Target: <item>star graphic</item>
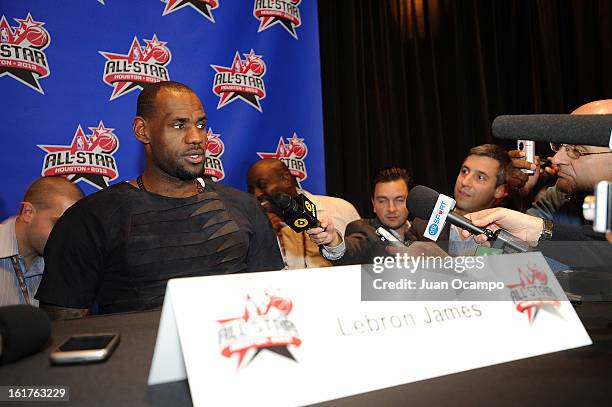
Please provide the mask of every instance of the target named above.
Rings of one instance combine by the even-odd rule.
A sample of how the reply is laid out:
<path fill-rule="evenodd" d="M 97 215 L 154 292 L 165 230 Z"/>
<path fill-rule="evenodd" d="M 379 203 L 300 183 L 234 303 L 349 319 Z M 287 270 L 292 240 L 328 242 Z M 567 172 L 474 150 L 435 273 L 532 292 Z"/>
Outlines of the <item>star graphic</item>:
<path fill-rule="evenodd" d="M 95 138 L 97 139 L 101 135 L 110 133 L 112 134 L 115 129 L 113 128 L 106 128 L 104 125 L 102 120 L 101 120 L 98 125 L 97 127 L 87 127 L 92 131 L 92 135 L 91 138 Z"/>
<path fill-rule="evenodd" d="M 130 64 L 134 61 L 147 62 L 152 58 L 153 54 L 148 54 L 156 46 L 161 47 L 168 43 L 157 39 L 156 33 L 151 40 L 144 40 L 147 46 L 144 51 L 136 36 L 133 39 L 130 49 L 127 54 L 122 54 L 103 51 L 98 52 L 108 60 L 125 60 Z M 113 100 L 130 92 L 136 89 L 142 89 L 147 83 L 132 81 L 120 81 L 111 83 L 104 81 L 113 87 L 113 92 L 109 100 Z M 169 60 L 160 66 L 164 66 L 171 60 Z"/>
<path fill-rule="evenodd" d="M 257 152 L 261 159 L 270 158 L 278 159 L 283 158 L 287 158 L 289 155 L 289 151 L 284 141 L 282 136 L 281 136 L 277 145 L 276 151 L 272 153 L 261 152 Z M 295 133 L 294 132 L 294 137 L 297 137 Z"/>
<path fill-rule="evenodd" d="M 189 6 L 194 9 L 210 21 L 215 23 L 211 10 L 218 8 L 219 5 L 218 0 L 168 0 L 165 8 L 162 14 L 164 16 L 185 7 Z"/>
<path fill-rule="evenodd" d="M 4 15 L 0 20 L 0 43 L 19 44 L 25 40 L 28 30 L 33 27 L 41 27 L 46 23 L 34 21 L 29 12 L 25 19 L 14 19 L 20 24 L 13 31 Z M 4 66 L 0 67 L 0 77 L 7 75 L 36 91 L 44 95 L 44 92 L 38 80 L 49 75 L 48 67 L 44 65 L 39 65 L 42 69 L 46 70 L 46 74 L 42 75 L 38 72 L 19 67 Z M 49 45 L 48 41 L 40 47 L 33 47 L 40 50 L 44 49 Z"/>
<path fill-rule="evenodd" d="M 251 363 L 262 351 L 267 350 L 297 362 L 297 360 L 289 350 L 288 345 L 254 344 L 254 345 L 231 352 L 238 355 L 238 362 L 237 366 L 239 369 L 242 365 L 248 352 L 252 354 L 245 366 Z M 267 308 L 263 309 L 254 304 L 251 300 L 251 296 L 247 295 L 247 303 L 245 307 L 243 315 L 235 318 L 233 318 L 218 320 L 219 323 L 224 324 L 233 321 L 239 321 L 248 322 L 252 319 L 257 317 L 266 316 L 270 310 L 272 303 L 268 304 Z M 278 304 L 284 309 L 283 314 L 288 314 L 291 310 L 292 304 L 290 300 Z M 278 297 L 271 297 L 282 302 L 285 299 Z M 298 345 L 302 342 L 298 339 Z"/>
<path fill-rule="evenodd" d="M 261 98 L 257 95 L 249 92 L 231 91 L 221 93 L 217 95 L 220 97 L 217 108 L 219 109 L 238 99 L 241 99 L 253 107 L 262 112 L 260 101 Z M 261 58 L 261 55 L 256 55 L 252 49 L 249 54 L 243 54 L 246 58 L 244 63 L 241 59 L 238 50 L 230 67 L 226 67 L 217 65 L 209 65 L 218 73 L 229 73 L 233 74 L 240 73 L 246 74 L 247 66 L 246 61 L 250 58 Z"/>
<path fill-rule="evenodd" d="M 279 23 L 290 35 L 296 39 L 298 39 L 297 33 L 295 29 L 298 26 L 302 24 L 300 23 L 296 25 L 292 20 L 279 16 L 264 16 L 260 18 L 260 24 L 258 32 L 261 32 Z M 286 3 L 293 3 L 297 7 L 301 1 L 289 1 Z"/>
<path fill-rule="evenodd" d="M 95 146 L 94 142 L 101 134 L 111 134 L 116 137 L 112 132 L 114 129 L 105 127 L 101 120 L 97 127 L 88 127 L 93 133 L 87 137 L 80 124 L 76 130 L 70 145 L 38 145 L 39 148 L 48 153 L 62 152 L 66 151 L 73 155 L 78 151 L 84 151 L 88 152 L 95 151 Z M 73 183 L 84 181 L 97 188 L 102 189 L 109 186 L 107 177 L 100 174 L 84 173 L 75 173 L 64 176 L 65 178 Z"/>

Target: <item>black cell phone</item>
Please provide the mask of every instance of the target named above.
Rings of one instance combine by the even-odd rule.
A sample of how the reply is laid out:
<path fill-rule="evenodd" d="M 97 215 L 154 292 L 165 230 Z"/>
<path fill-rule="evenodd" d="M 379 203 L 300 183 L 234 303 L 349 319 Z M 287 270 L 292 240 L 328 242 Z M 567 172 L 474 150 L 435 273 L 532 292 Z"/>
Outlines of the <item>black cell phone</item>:
<path fill-rule="evenodd" d="M 120 340 L 119 334 L 115 333 L 101 333 L 97 334 L 85 334 L 75 335 L 68 338 L 57 347 L 50 355 L 50 359 L 53 364 L 76 364 L 101 362 L 107 360 L 111 355 L 117 346 Z"/>

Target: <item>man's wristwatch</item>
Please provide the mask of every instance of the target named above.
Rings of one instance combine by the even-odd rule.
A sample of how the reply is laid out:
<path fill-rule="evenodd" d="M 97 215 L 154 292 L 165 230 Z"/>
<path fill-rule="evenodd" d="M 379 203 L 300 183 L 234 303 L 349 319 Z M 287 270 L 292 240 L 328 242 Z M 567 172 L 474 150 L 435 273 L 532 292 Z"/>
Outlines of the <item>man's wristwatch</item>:
<path fill-rule="evenodd" d="M 551 220 L 543 219 L 543 226 L 542 231 L 539 237 L 538 241 L 547 241 L 552 239 L 552 236 L 554 224 Z"/>

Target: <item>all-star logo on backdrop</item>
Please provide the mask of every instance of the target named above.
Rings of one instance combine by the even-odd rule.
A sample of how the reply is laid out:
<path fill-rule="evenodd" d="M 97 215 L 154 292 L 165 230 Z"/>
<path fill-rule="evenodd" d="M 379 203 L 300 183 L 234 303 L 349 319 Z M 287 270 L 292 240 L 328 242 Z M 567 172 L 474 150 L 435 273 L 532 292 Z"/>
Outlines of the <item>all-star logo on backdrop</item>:
<path fill-rule="evenodd" d="M 162 16 L 172 13 L 178 10 L 188 6 L 194 9 L 199 13 L 209 20 L 214 23 L 215 22 L 214 17 L 212 14 L 212 10 L 219 8 L 219 0 L 160 0 L 166 4 Z"/>
<path fill-rule="evenodd" d="M 79 124 L 70 145 L 37 145 L 47 153 L 44 158 L 41 175 L 46 176 L 63 176 L 74 183 L 84 181 L 99 189 L 108 187 L 108 182 L 117 179 L 119 175 L 116 162 L 113 155 L 119 148 L 119 138 L 113 133 L 114 129 L 108 127 L 107 129 L 101 120 L 97 127 L 89 127 L 92 133 L 87 136 Z"/>
<path fill-rule="evenodd" d="M 214 181 L 219 181 L 225 178 L 225 173 L 221 159 L 225 149 L 224 144 L 220 137 L 220 134 L 214 134 L 211 127 L 207 133 L 206 156 L 204 170 L 205 175 L 210 176 Z"/>
<path fill-rule="evenodd" d="M 258 31 L 259 33 L 277 24 L 279 24 L 296 39 L 298 38 L 295 28 L 301 26 L 301 20 L 299 8 L 300 0 L 255 0 L 253 14 L 261 22 Z"/>
<path fill-rule="evenodd" d="M 151 40 L 144 40 L 146 47 L 142 48 L 136 36 L 133 38 L 132 44 L 127 54 L 121 54 L 103 51 L 98 52 L 107 59 L 104 68 L 103 81 L 114 88 L 110 100 L 112 100 L 124 95 L 136 89 L 142 89 L 147 84 L 170 80 L 169 72 L 166 67 L 171 60 L 171 53 L 165 42 L 158 40 L 155 34 Z"/>
<path fill-rule="evenodd" d="M 0 20 L 0 77 L 7 75 L 13 78 L 38 92 L 45 94 L 38 80 L 49 76 L 50 72 L 46 55 L 43 51 L 49 46 L 51 39 L 49 32 L 42 27 L 45 23 L 33 19 L 29 12 L 25 19 L 14 18 L 20 25 L 12 28 L 4 15 Z"/>
<path fill-rule="evenodd" d="M 557 296 L 554 292 L 548 285 L 548 279 L 547 274 L 536 267 L 528 265 L 525 270 L 519 268 L 518 271 L 519 282 L 515 284 L 505 284 L 511 290 L 510 294 L 518 311 L 527 315 L 530 325 L 533 323 L 539 311 L 542 309 L 562 318 L 558 310 L 560 302 Z"/>
<path fill-rule="evenodd" d="M 237 369 L 247 365 L 264 350 L 272 352 L 297 362 L 289 347 L 299 347 L 302 341 L 294 324 L 288 317 L 293 307 L 291 299 L 277 295 L 265 293 L 260 302 L 251 295 L 247 295 L 245 309 L 243 315 L 233 318 L 218 320 L 221 325 L 218 335 L 221 355 L 230 358 L 237 354 Z"/>
<path fill-rule="evenodd" d="M 287 138 L 287 143 L 284 142 L 282 137 L 280 137 L 277 146 L 276 151 L 271 153 L 267 152 L 257 152 L 257 153 L 261 159 L 272 158 L 277 159 L 285 163 L 293 176 L 295 176 L 298 182 L 299 187 L 301 182 L 307 178 L 307 171 L 305 161 L 308 150 L 307 146 L 303 138 L 299 138 L 295 132 L 294 133 L 292 138 Z"/>
<path fill-rule="evenodd" d="M 236 53 L 232 65 L 228 67 L 216 65 L 210 65 L 216 72 L 214 79 L 212 90 L 219 98 L 217 110 L 236 100 L 240 99 L 247 103 L 261 112 L 260 100 L 266 97 L 265 85 L 262 78 L 266 72 L 266 66 L 261 55 L 256 55 L 252 49 L 249 54 L 244 54 L 245 59 L 242 60 L 238 51 Z"/>

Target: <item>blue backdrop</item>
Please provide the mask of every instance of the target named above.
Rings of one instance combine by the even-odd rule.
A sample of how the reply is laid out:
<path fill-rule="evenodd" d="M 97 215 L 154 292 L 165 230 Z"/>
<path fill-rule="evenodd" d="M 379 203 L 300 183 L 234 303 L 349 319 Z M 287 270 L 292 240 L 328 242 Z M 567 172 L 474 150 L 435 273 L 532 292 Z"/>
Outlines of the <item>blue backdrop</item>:
<path fill-rule="evenodd" d="M 175 80 L 191 86 L 201 98 L 208 116 L 207 173 L 225 183 L 245 190 L 245 172 L 253 162 L 262 157 L 279 157 L 288 164 L 304 188 L 314 193 L 325 193 L 325 185 L 319 49 L 316 0 L 92 0 L 22 0 L 1 2 L 0 10 L 0 92 L 2 96 L 0 150 L 0 172 L 1 176 L 0 219 L 15 213 L 27 185 L 39 175 L 64 175 L 90 194 L 110 184 L 136 177 L 142 170 L 144 161 L 141 146 L 132 134 L 131 125 L 137 98 L 143 84 L 164 80 Z"/>

